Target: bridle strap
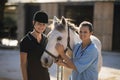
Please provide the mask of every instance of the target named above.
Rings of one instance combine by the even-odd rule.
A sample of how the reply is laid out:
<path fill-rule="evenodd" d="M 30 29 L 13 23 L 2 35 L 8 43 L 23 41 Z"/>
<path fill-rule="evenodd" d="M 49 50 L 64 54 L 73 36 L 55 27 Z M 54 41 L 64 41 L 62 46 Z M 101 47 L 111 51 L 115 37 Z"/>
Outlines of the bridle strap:
<path fill-rule="evenodd" d="M 72 52 L 72 49 L 70 45 L 70 33 L 69 29 L 70 27 L 68 25 L 68 32 L 67 43 L 67 48 L 65 49 L 68 49 L 69 48 Z M 66 51 L 68 50 L 64 50 Z"/>
<path fill-rule="evenodd" d="M 56 60 L 54 61 L 58 61 L 59 57 L 60 56 L 57 57 L 52 54 L 52 53 L 45 49 L 45 52 L 51 56 Z"/>

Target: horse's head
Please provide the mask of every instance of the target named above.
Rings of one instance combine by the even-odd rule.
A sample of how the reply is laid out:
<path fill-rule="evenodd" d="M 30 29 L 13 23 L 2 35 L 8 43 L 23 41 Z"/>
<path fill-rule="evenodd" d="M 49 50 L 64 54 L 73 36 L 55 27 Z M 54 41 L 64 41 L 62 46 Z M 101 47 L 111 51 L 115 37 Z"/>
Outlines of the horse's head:
<path fill-rule="evenodd" d="M 57 60 L 59 55 L 58 54 L 58 53 L 55 48 L 56 43 L 60 43 L 64 46 L 65 50 L 66 51 L 69 47 L 69 49 L 73 49 L 73 47 L 75 43 L 75 41 L 77 41 L 79 39 L 78 36 L 75 31 L 77 31 L 77 27 L 75 27 L 75 25 L 69 22 L 63 17 L 62 17 L 60 21 L 57 17 L 54 17 L 53 22 L 53 27 L 54 25 L 53 31 L 52 29 L 50 33 L 49 31 L 48 38 L 48 43 L 46 47 L 46 51 L 44 52 L 42 58 L 41 56 L 41 61 L 44 67 L 50 67 L 50 65 L 54 62 L 52 61 L 56 61 Z M 77 35 L 77 39 L 75 38 Z"/>

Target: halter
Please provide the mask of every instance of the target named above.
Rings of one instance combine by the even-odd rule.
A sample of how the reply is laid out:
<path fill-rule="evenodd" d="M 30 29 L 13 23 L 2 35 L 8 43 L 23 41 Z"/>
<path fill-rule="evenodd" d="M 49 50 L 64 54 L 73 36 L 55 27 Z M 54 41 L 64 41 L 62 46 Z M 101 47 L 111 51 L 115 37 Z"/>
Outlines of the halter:
<path fill-rule="evenodd" d="M 52 53 L 45 49 L 45 52 L 51 56 L 55 59 L 55 62 L 58 62 L 60 56 L 57 57 L 52 54 Z"/>

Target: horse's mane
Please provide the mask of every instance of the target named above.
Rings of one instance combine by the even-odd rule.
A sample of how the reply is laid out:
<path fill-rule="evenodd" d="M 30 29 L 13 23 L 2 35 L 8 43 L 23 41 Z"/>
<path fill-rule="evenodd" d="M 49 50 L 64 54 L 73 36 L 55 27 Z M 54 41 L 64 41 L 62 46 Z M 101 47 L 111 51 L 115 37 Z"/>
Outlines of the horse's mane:
<path fill-rule="evenodd" d="M 70 22 L 66 22 L 68 23 L 68 27 L 72 30 L 78 33 L 78 27 L 74 24 Z"/>

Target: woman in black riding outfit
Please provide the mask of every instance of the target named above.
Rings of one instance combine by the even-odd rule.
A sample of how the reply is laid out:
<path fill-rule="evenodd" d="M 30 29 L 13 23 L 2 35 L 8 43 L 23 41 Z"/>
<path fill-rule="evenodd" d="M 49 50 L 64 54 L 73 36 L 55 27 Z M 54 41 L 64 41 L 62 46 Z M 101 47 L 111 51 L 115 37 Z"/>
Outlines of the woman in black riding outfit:
<path fill-rule="evenodd" d="M 34 15 L 33 19 L 33 23 L 34 27 L 32 32 L 30 32 L 23 37 L 20 43 L 20 55 L 21 67 L 23 80 L 50 80 L 49 73 L 48 74 L 48 69 L 43 67 L 42 66 L 40 60 L 41 57 L 45 49 L 46 45 L 45 45 L 47 41 L 47 38 L 43 33 L 46 28 L 46 23 L 48 23 L 48 16 L 45 12 L 41 11 L 37 11 Z"/>

